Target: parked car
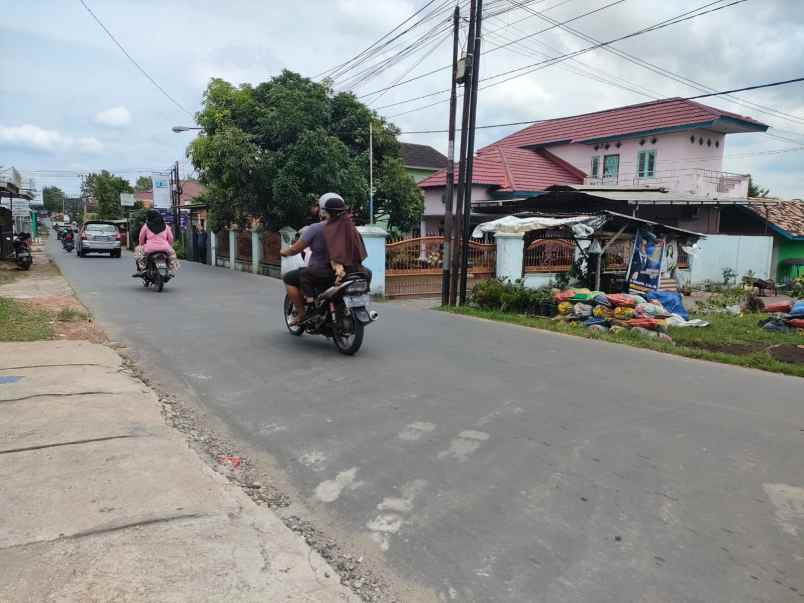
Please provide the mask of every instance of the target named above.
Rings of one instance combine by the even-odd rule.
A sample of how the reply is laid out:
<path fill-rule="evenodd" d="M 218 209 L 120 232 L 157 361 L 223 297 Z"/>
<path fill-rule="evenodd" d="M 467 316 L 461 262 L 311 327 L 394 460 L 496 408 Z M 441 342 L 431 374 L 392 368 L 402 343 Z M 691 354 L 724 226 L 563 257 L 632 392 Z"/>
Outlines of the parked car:
<path fill-rule="evenodd" d="M 76 252 L 79 257 L 83 257 L 90 253 L 109 253 L 111 257 L 121 258 L 121 236 L 117 227 L 114 223 L 102 221 L 89 221 L 84 224 L 80 231 L 80 235 L 76 240 Z"/>

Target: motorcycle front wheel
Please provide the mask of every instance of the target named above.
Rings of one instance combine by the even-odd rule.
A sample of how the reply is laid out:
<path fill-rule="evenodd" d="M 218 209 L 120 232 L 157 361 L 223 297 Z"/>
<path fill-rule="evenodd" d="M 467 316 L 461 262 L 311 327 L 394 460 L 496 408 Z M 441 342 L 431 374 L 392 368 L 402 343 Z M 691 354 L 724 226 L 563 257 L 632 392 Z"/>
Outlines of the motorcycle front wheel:
<path fill-rule="evenodd" d="M 346 330 L 341 329 L 340 325 L 336 325 L 333 335 L 333 340 L 338 350 L 345 355 L 354 355 L 361 347 L 364 335 L 364 323 L 354 319 L 350 311 L 347 316 L 341 319 L 350 323 L 350 328 Z"/>

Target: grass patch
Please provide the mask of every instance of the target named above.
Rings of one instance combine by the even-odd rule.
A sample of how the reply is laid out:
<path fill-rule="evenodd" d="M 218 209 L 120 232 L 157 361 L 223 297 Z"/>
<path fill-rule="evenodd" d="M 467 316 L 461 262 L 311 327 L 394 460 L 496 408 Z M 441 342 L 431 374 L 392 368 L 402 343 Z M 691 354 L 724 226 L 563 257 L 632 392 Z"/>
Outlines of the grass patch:
<path fill-rule="evenodd" d="M 804 344 L 804 337 L 795 332 L 784 334 L 765 331 L 758 327 L 758 321 L 767 315 L 761 314 L 748 314 L 741 316 L 729 316 L 709 315 L 701 317 L 711 323 L 707 328 L 674 328 L 670 330 L 674 343 L 649 338 L 629 330 L 613 334 L 596 332 L 577 324 L 554 321 L 550 319 L 469 307 L 443 308 L 441 310 L 457 314 L 500 321 L 524 326 L 633 346 L 686 357 L 735 365 L 795 376 L 804 377 L 804 364 L 793 364 L 776 360 L 767 352 L 767 348 L 776 344 Z"/>
<path fill-rule="evenodd" d="M 31 341 L 52 339 L 53 335 L 52 318 L 50 314 L 45 311 L 37 309 L 28 304 L 8 298 L 0 297 L 0 341 L 10 342 L 15 341 Z"/>
<path fill-rule="evenodd" d="M 56 316 L 56 319 L 63 322 L 69 322 L 88 321 L 90 318 L 88 314 L 82 311 L 71 308 L 62 308 Z"/>

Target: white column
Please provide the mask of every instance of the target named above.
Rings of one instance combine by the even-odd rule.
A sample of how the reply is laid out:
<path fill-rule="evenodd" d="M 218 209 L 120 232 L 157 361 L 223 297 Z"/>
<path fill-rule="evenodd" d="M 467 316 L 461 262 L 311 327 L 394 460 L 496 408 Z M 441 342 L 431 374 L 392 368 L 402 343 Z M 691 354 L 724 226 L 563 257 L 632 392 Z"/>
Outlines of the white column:
<path fill-rule="evenodd" d="M 213 267 L 217 266 L 217 233 L 208 228 L 208 235 L 210 238 L 210 262 Z"/>
<path fill-rule="evenodd" d="M 232 229 L 227 232 L 229 232 L 229 248 L 230 262 L 229 269 L 236 270 L 236 257 L 237 253 L 236 242 L 236 231 Z"/>
<path fill-rule="evenodd" d="M 524 234 L 506 233 L 499 232 L 495 233 L 496 247 L 496 277 L 501 280 L 507 280 L 514 281 L 522 278 L 523 272 Z"/>
<path fill-rule="evenodd" d="M 357 228 L 363 238 L 367 253 L 367 257 L 362 264 L 372 271 L 372 276 L 370 292 L 375 295 L 384 295 L 385 279 L 385 247 L 388 234 L 383 228 L 375 225 L 361 226 Z"/>
<path fill-rule="evenodd" d="M 259 274 L 260 270 L 261 254 L 262 249 L 261 242 L 261 235 L 253 229 L 251 234 L 252 254 L 252 272 L 255 274 Z"/>

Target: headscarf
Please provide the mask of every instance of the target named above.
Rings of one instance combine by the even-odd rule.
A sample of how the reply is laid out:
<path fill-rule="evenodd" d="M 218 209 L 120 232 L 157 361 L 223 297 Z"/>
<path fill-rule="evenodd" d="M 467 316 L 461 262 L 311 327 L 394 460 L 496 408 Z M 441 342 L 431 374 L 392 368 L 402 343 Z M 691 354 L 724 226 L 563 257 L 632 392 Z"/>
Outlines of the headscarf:
<path fill-rule="evenodd" d="M 156 210 L 151 209 L 147 212 L 146 217 L 146 223 L 149 229 L 152 233 L 157 234 L 161 233 L 167 227 L 161 214 Z"/>
<path fill-rule="evenodd" d="M 351 215 L 344 210 L 327 207 L 329 218 L 324 227 L 324 235 L 330 260 L 347 267 L 352 266 L 359 266 L 367 256 L 366 250 L 362 237 L 353 223 Z"/>

